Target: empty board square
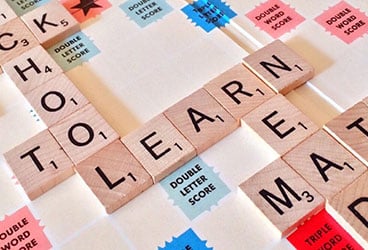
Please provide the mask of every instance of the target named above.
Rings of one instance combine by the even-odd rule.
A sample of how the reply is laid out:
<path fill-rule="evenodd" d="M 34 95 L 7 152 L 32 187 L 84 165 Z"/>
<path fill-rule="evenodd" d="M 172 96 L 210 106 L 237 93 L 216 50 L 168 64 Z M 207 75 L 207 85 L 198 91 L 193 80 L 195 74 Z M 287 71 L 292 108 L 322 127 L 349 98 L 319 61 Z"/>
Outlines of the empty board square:
<path fill-rule="evenodd" d="M 73 165 L 72 161 L 67 156 L 60 146 L 53 137 L 48 130 L 44 130 L 35 136 L 5 153 L 4 156 L 9 165 L 30 199 L 32 200 L 38 197 L 72 175 L 74 174 Z"/>
<path fill-rule="evenodd" d="M 195 149 L 184 137 L 170 122 L 162 113 L 147 122 L 142 126 L 136 130 L 130 133 L 121 139 L 126 146 L 150 174 L 153 178 L 154 182 L 156 183 L 177 169 L 195 156 Z"/>
<path fill-rule="evenodd" d="M 279 158 L 254 175 L 239 186 L 240 188 L 275 226 L 280 232 L 282 236 L 285 236 L 294 230 L 299 225 L 311 216 L 321 210 L 324 206 L 325 201 L 322 196 L 299 175 L 285 162 Z"/>
<path fill-rule="evenodd" d="M 202 88 L 167 109 L 164 114 L 174 125 L 192 144 L 195 148 L 198 155 L 233 131 L 238 127 L 238 123 L 214 98 L 206 91 Z"/>
<path fill-rule="evenodd" d="M 61 74 L 29 92 L 25 96 L 34 109 L 48 127 L 50 127 L 59 121 L 65 118 L 75 112 L 89 103 L 82 93 L 78 90 L 65 74 Z"/>
<path fill-rule="evenodd" d="M 204 87 L 233 117 L 238 120 L 242 117 L 276 94 L 269 88 L 258 78 L 243 65 L 242 64 L 238 64 L 220 75 L 205 85 Z"/>
<path fill-rule="evenodd" d="M 12 59 L 31 49 L 39 44 L 37 40 L 22 21 L 18 18 L 16 18 L 11 20 L 0 26 L 0 64 L 1 66 Z"/>
<path fill-rule="evenodd" d="M 242 118 L 242 121 L 248 125 L 274 149 L 279 155 L 283 155 L 319 129 L 312 121 L 293 105 L 282 95 L 279 94 L 264 103 Z"/>
<path fill-rule="evenodd" d="M 10 6 L 8 5 L 6 1 L 0 1 L 0 25 L 2 25 L 11 20 L 17 17 L 17 16 Z"/>
<path fill-rule="evenodd" d="M 282 158 L 322 195 L 328 200 L 329 200 L 360 176 L 366 169 L 364 165 L 340 144 L 324 131 L 320 130 L 308 138 L 284 156 Z"/>
<path fill-rule="evenodd" d="M 80 30 L 79 24 L 75 19 L 65 8 L 65 7 L 58 2 L 54 0 L 49 3 L 33 10 L 22 16 L 23 20 L 41 44 L 46 48 L 47 48 L 66 38 Z"/>
<path fill-rule="evenodd" d="M 367 171 L 357 179 L 350 185 L 337 195 L 330 201 L 330 205 L 343 217 L 345 221 L 349 223 L 352 228 L 366 241 L 368 241 L 368 173 Z"/>
<path fill-rule="evenodd" d="M 341 143 L 349 149 L 357 157 L 367 165 L 368 163 L 368 106 L 363 103 L 364 102 L 359 102 L 352 107 L 341 114 L 332 120 L 327 123 L 324 128 Z"/>
<path fill-rule="evenodd" d="M 100 150 L 115 140 L 119 138 L 118 134 L 115 132 L 103 118 L 91 104 L 88 104 L 76 112 L 65 118 L 49 128 L 50 131 L 68 155 L 76 165 Z"/>
<path fill-rule="evenodd" d="M 134 198 L 135 197 L 148 188 L 153 185 L 153 181 L 151 177 L 142 166 L 123 144 L 120 140 L 116 140 L 76 166 L 77 171 L 104 206 L 107 212 L 111 213 Z"/>
<path fill-rule="evenodd" d="M 313 77 L 314 71 L 313 67 L 285 44 L 279 40 L 278 39 L 253 53 L 243 59 L 244 64 L 277 93 L 286 94 L 304 83 Z"/>
<path fill-rule="evenodd" d="M 48 53 L 42 46 L 37 46 L 31 49 L 19 56 L 10 61 L 3 66 L 4 71 L 16 85 L 20 91 L 24 94 L 29 92 L 38 86 L 58 75 L 62 73 L 62 70 Z"/>

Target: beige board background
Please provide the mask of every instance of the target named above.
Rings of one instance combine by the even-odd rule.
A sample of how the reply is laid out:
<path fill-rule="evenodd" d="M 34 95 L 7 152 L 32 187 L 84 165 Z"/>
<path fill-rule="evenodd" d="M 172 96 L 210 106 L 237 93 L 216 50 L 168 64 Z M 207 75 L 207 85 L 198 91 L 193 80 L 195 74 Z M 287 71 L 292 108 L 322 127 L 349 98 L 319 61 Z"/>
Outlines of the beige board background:
<path fill-rule="evenodd" d="M 0 216 L 8 215 L 25 205 L 29 206 L 33 214 L 46 226 L 45 231 L 55 249 L 154 249 L 191 228 L 213 249 L 294 249 L 286 239 L 280 239 L 277 231 L 244 194 L 238 190 L 238 185 L 279 156 L 257 135 L 249 127 L 241 127 L 199 156 L 214 169 L 232 191 L 208 212 L 191 221 L 173 203 L 158 183 L 111 215 L 107 215 L 91 191 L 77 174 L 32 202 L 29 201 L 21 187 L 12 178 L 12 174 L 1 154 L 0 159 L 0 177 L 1 189 Z M 87 63 L 66 73 L 120 136 L 124 136 L 181 99 L 190 94 L 221 73 L 242 60 L 256 46 L 249 44 L 249 36 L 261 45 L 272 41 L 271 37 L 253 25 L 243 14 L 249 11 L 262 1 L 227 1 L 239 15 L 233 20 L 236 24 L 207 33 L 192 24 L 180 10 L 188 3 L 181 0 L 166 0 L 175 9 L 162 19 L 142 29 L 128 18 L 118 6 L 125 1 L 113 0 L 111 8 L 105 11 L 102 15 L 83 24 L 82 31 L 92 39 L 101 52 Z M 368 71 L 362 71 L 353 65 L 367 65 L 368 39 L 366 35 L 348 46 L 326 32 L 312 20 L 324 10 L 339 1 L 313 1 L 315 6 L 297 1 L 289 1 L 306 20 L 290 33 L 283 35 L 280 39 L 304 56 L 316 69 L 316 76 L 308 83 L 286 96 L 320 126 L 345 109 L 368 95 L 365 81 L 368 77 Z M 33 117 L 30 106 L 12 82 L 3 74 L 0 79 L 0 153 L 5 152 L 46 128 L 44 124 Z M 368 11 L 366 1 L 348 1 L 353 5 Z M 229 38 L 228 33 L 242 38 L 236 43 Z M 368 244 L 361 240 L 360 244 Z"/>

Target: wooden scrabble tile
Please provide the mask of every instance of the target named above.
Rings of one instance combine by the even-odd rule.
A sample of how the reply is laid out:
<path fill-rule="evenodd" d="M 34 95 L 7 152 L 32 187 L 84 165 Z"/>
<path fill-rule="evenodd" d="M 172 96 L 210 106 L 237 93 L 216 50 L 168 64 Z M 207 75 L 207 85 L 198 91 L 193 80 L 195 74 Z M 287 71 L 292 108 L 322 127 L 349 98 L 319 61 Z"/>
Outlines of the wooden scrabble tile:
<path fill-rule="evenodd" d="M 195 156 L 195 149 L 184 137 L 170 122 L 162 113 L 144 124 L 138 129 L 130 133 L 121 139 L 126 146 L 152 176 L 155 184 L 184 164 Z"/>
<path fill-rule="evenodd" d="M 26 98 L 47 126 L 50 127 L 59 121 L 70 115 L 75 112 L 89 103 L 87 99 L 84 96 L 75 86 L 69 79 L 66 75 L 61 74 L 43 84 L 25 95 Z"/>
<path fill-rule="evenodd" d="M 8 5 L 6 1 L 0 1 L 0 25 L 2 25 L 11 20 L 17 17 L 17 16 L 10 6 Z"/>
<path fill-rule="evenodd" d="M 74 113 L 60 121 L 49 129 L 53 135 L 68 155 L 76 165 L 100 150 L 115 140 L 119 138 L 118 134 L 114 131 L 92 105 L 88 104 Z"/>
<path fill-rule="evenodd" d="M 345 221 L 349 223 L 362 238 L 366 241 L 368 241 L 368 173 L 367 171 L 340 193 L 333 198 L 330 202 L 331 206 L 343 217 Z"/>
<path fill-rule="evenodd" d="M 326 124 L 324 128 L 341 143 L 354 153 L 353 154 L 357 157 L 367 165 L 368 163 L 368 107 L 362 102 L 360 102 L 355 105 Z"/>
<path fill-rule="evenodd" d="M 250 69 L 261 79 L 273 89 L 277 93 L 286 94 L 312 78 L 314 74 L 314 70 L 312 66 L 282 42 L 280 40 L 276 40 L 248 56 L 243 59 L 245 65 Z"/>
<path fill-rule="evenodd" d="M 80 30 L 79 24 L 75 19 L 58 1 L 52 0 L 51 2 L 35 9 L 22 16 L 22 18 L 29 28 L 34 34 L 40 43 L 46 48 L 47 48 L 64 39 L 75 33 Z"/>
<path fill-rule="evenodd" d="M 123 144 L 120 140 L 116 140 L 98 152 L 76 166 L 77 171 L 104 206 L 107 212 L 111 213 L 122 206 L 148 188 L 153 185 L 153 181 L 151 177 L 142 166 Z"/>
<path fill-rule="evenodd" d="M 242 117 L 261 104 L 275 95 L 273 91 L 266 86 L 263 82 L 252 73 L 242 64 L 238 64 L 209 82 L 204 87 L 234 118 L 238 120 Z"/>
<path fill-rule="evenodd" d="M 360 176 L 367 169 L 364 165 L 340 144 L 324 131 L 320 130 L 308 138 L 284 156 L 282 158 L 322 195 L 328 200 L 329 200 Z"/>
<path fill-rule="evenodd" d="M 4 65 L 5 63 L 38 45 L 38 41 L 28 29 L 24 23 L 18 18 L 16 18 L 11 20 L 0 26 L 0 66 Z"/>
<path fill-rule="evenodd" d="M 261 137 L 277 152 L 281 155 L 283 155 L 319 129 L 312 121 L 293 105 L 283 96 L 279 94 L 264 103 L 242 118 L 242 121 L 248 125 Z"/>
<path fill-rule="evenodd" d="M 37 46 L 10 61 L 3 66 L 4 71 L 17 86 L 20 91 L 24 94 L 29 92 L 42 84 L 47 81 L 62 73 L 62 70 L 48 53 L 42 46 Z"/>
<path fill-rule="evenodd" d="M 288 234 L 312 215 L 316 213 L 324 207 L 324 200 L 322 196 L 288 165 L 282 159 L 278 159 L 263 169 L 241 184 L 239 187 L 277 228 L 284 237 Z"/>
<path fill-rule="evenodd" d="M 164 113 L 165 115 L 175 126 L 192 144 L 195 147 L 197 154 L 201 153 L 211 146 L 236 129 L 238 123 L 214 98 L 203 89 L 200 89 L 168 109 Z"/>
<path fill-rule="evenodd" d="M 368 98 L 367 96 L 364 100 L 363 98 L 363 102 L 368 106 Z"/>
<path fill-rule="evenodd" d="M 20 183 L 31 200 L 35 199 L 70 176 L 74 174 L 73 164 L 47 129 L 45 130 L 35 136 L 4 154 L 6 160 Z"/>

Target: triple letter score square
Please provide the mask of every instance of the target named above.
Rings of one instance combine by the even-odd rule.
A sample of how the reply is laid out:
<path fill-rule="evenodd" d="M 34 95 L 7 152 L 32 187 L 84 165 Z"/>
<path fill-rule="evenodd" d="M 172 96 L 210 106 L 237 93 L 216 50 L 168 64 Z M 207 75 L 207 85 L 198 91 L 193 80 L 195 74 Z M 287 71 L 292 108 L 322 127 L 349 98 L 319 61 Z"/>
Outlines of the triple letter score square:
<path fill-rule="evenodd" d="M 247 67 L 277 93 L 285 94 L 298 87 L 313 77 L 314 73 L 313 67 L 306 61 L 289 47 L 279 40 L 276 40 L 244 58 L 243 61 Z"/>
<path fill-rule="evenodd" d="M 4 156 L 10 167 L 30 199 L 32 200 L 38 197 L 56 185 L 74 174 L 73 164 L 61 147 L 47 129 L 40 133 L 5 153 Z"/>
<path fill-rule="evenodd" d="M 264 214 L 280 232 L 282 236 L 286 236 L 312 215 L 321 210 L 324 206 L 325 201 L 322 196 L 299 175 L 285 162 L 279 158 L 273 162 L 244 182 L 240 184 L 240 188 Z"/>

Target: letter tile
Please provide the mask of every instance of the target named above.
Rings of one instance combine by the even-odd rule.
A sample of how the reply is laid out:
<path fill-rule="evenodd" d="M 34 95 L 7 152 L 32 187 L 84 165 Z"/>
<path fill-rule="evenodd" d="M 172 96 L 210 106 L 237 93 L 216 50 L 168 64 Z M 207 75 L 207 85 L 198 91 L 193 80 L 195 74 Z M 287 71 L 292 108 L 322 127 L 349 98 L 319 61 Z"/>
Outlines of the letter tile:
<path fill-rule="evenodd" d="M 355 105 L 338 116 L 326 124 L 324 128 L 334 137 L 342 144 L 346 147 L 358 158 L 362 161 L 368 166 L 368 106 L 363 103 L 364 102 L 360 102 Z"/>
<path fill-rule="evenodd" d="M 68 155 L 76 165 L 100 150 L 115 140 L 119 138 L 118 134 L 114 131 L 92 105 L 89 104 L 54 125 L 49 129 L 50 131 Z"/>
<path fill-rule="evenodd" d="M 89 103 L 87 99 L 83 95 L 68 78 L 65 74 L 60 74 L 60 75 L 52 79 L 33 90 L 25 95 L 26 98 L 33 107 L 37 113 L 45 123 L 49 127 L 50 127 L 59 121 L 65 118 L 75 112 Z"/>
<path fill-rule="evenodd" d="M 273 148 L 277 152 L 282 156 L 308 137 L 318 130 L 318 128 L 312 121 L 293 105 L 283 96 L 279 94 L 264 103 L 241 119 L 248 125 Z"/>
<path fill-rule="evenodd" d="M 245 65 L 267 84 L 277 93 L 286 94 L 304 83 L 313 77 L 314 73 L 314 68 L 285 44 L 279 40 L 276 40 L 243 59 Z"/>
<path fill-rule="evenodd" d="M 339 143 L 323 130 L 320 130 L 308 138 L 284 156 L 282 158 L 322 195 L 328 200 L 329 200 L 360 176 L 366 169 L 363 163 L 357 159 Z"/>
<path fill-rule="evenodd" d="M 37 46 L 10 61 L 3 66 L 4 71 L 17 86 L 20 91 L 24 94 L 29 92 L 42 84 L 47 81 L 62 73 L 62 70 L 42 46 Z"/>
<path fill-rule="evenodd" d="M 27 25 L 41 44 L 46 48 L 50 47 L 56 43 L 66 38 L 80 30 L 79 24 L 75 19 L 65 8 L 65 7 L 58 2 L 53 0 L 51 2 L 35 9 L 22 16 L 23 20 Z"/>
<path fill-rule="evenodd" d="M 366 97 L 363 101 L 368 107 L 368 97 Z"/>
<path fill-rule="evenodd" d="M 77 171 L 104 206 L 108 214 L 111 213 L 119 208 L 148 188 L 153 185 L 153 181 L 151 177 L 142 166 L 123 144 L 120 140 L 116 140 L 76 166 Z"/>
<path fill-rule="evenodd" d="M 60 146 L 49 132 L 48 130 L 44 130 L 35 136 L 4 154 L 6 160 L 13 171 L 19 182 L 22 186 L 30 199 L 33 200 L 74 174 L 73 165 L 72 161 L 67 156 Z"/>
<path fill-rule="evenodd" d="M 220 75 L 205 85 L 204 87 L 233 117 L 239 121 L 239 119 L 261 104 L 275 95 L 275 93 L 269 88 L 258 78 L 243 65 L 242 64 L 238 64 Z"/>
<path fill-rule="evenodd" d="M 167 109 L 164 113 L 165 115 L 174 125 L 192 144 L 195 148 L 198 155 L 233 131 L 238 127 L 238 122 L 204 89 L 202 88 Z"/>
<path fill-rule="evenodd" d="M 39 45 L 38 41 L 28 29 L 24 23 L 18 18 L 14 18 L 16 19 L 11 20 L 0 26 L 0 66 L 4 65 L 5 63 L 27 51 L 36 46 Z"/>
<path fill-rule="evenodd" d="M 130 133 L 121 139 L 122 141 L 143 166 L 151 175 L 155 183 L 156 183 L 184 164 L 195 156 L 195 149 L 184 137 L 170 122 L 162 113 L 144 124 L 138 129 Z"/>
<path fill-rule="evenodd" d="M 17 16 L 10 6 L 8 5 L 6 1 L 0 1 L 0 26 L 11 20 L 15 18 L 17 18 Z"/>
<path fill-rule="evenodd" d="M 281 159 L 277 159 L 263 169 L 241 184 L 240 188 L 275 226 L 280 232 L 282 236 L 286 236 L 312 215 L 321 210 L 324 206 L 325 201 L 321 195 L 300 176 L 287 164 Z"/>
<path fill-rule="evenodd" d="M 340 193 L 333 198 L 330 202 L 331 206 L 343 217 L 345 221 L 349 223 L 362 238 L 368 241 L 368 172 L 366 172 L 345 189 Z"/>

